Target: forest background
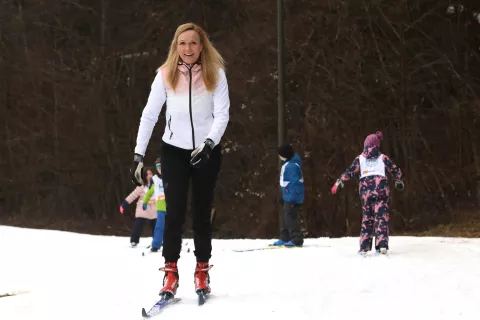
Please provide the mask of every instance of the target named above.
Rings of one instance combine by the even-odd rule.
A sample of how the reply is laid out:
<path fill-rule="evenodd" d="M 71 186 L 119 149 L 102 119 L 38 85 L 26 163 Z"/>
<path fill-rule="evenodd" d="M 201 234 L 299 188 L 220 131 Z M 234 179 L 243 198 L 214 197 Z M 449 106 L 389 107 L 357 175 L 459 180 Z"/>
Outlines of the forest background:
<path fill-rule="evenodd" d="M 186 22 L 195 22 L 205 28 L 214 44 L 226 60 L 231 102 L 231 119 L 223 139 L 224 161 L 215 197 L 215 236 L 220 238 L 245 237 L 258 238 L 278 236 L 279 201 L 277 143 L 277 21 L 275 1 L 241 0 L 177 0 L 173 1 L 121 0 L 19 0 L 0 2 L 0 224 L 104 234 L 128 235 L 135 206 L 130 206 L 126 215 L 119 215 L 118 206 L 134 187 L 129 176 L 139 121 L 157 68 L 164 61 L 176 26 Z M 355 178 L 336 196 L 329 194 L 332 184 L 361 151 L 364 137 L 380 129 L 383 133 L 382 150 L 400 166 L 405 175 L 405 190 L 402 194 L 392 188 L 390 217 L 392 234 L 407 234 L 480 236 L 480 188 L 480 4 L 476 1 L 464 1 L 460 4 L 442 0 L 327 0 L 285 0 L 285 97 L 286 135 L 302 158 L 307 200 L 302 208 L 302 226 L 307 237 L 358 235 L 362 213 Z M 159 153 L 165 121 L 163 110 L 146 153 L 146 164 L 151 165 Z"/>

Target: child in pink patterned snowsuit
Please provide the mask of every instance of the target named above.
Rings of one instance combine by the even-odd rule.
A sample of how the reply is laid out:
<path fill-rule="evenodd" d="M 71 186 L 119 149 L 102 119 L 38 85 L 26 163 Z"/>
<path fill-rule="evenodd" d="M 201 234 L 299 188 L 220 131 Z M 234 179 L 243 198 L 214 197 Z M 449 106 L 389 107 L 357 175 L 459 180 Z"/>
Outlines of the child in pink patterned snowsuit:
<path fill-rule="evenodd" d="M 389 230 L 388 226 L 389 216 L 388 204 L 390 191 L 386 174 L 385 169 L 395 178 L 395 188 L 403 192 L 404 187 L 401 170 L 397 166 L 389 157 L 380 153 L 380 141 L 384 135 L 380 132 L 365 137 L 363 153 L 356 157 L 352 163 L 335 183 L 331 191 L 334 195 L 337 191 L 338 187 L 343 187 L 343 183 L 347 181 L 357 174 L 360 174 L 359 192 L 362 205 L 363 216 L 360 237 L 360 249 L 359 253 L 364 254 L 372 249 L 373 230 L 376 236 L 375 248 L 377 252 L 385 253 L 389 248 Z"/>

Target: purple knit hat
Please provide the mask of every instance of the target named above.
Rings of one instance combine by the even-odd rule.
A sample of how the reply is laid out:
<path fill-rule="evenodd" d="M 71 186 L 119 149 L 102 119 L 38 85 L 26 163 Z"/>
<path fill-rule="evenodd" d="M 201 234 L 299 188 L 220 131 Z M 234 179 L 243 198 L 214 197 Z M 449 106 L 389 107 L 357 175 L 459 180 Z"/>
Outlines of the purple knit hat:
<path fill-rule="evenodd" d="M 368 146 L 369 145 L 374 145 L 380 148 L 380 142 L 383 138 L 383 135 L 381 131 L 377 131 L 375 134 L 371 134 L 367 136 L 364 142 L 364 148 Z"/>

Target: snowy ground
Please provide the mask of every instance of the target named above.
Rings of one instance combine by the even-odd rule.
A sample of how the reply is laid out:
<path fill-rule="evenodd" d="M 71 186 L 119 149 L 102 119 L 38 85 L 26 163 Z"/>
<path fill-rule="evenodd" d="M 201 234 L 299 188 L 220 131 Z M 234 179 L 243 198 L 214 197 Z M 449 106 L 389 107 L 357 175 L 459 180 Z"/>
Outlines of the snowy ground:
<path fill-rule="evenodd" d="M 205 306 L 198 307 L 193 289 L 194 254 L 191 240 L 187 239 L 179 264 L 180 272 L 180 286 L 176 296 L 182 298 L 181 303 L 163 311 L 156 319 L 206 319 L 210 320 L 249 319 L 307 319 L 324 320 L 370 318 L 386 320 L 409 319 L 480 319 L 480 239 L 392 237 L 390 257 L 378 256 L 363 258 L 356 254 L 358 242 L 356 238 L 330 239 L 307 239 L 305 248 L 257 251 L 238 253 L 231 249 L 258 247 L 266 245 L 270 240 L 214 240 L 211 276 L 212 296 Z M 141 307 L 148 308 L 157 300 L 163 274 L 158 269 L 164 261 L 160 253 L 142 256 L 143 247 L 149 244 L 150 238 L 142 238 L 139 248 L 130 249 L 128 238 L 86 235 L 55 231 L 26 229 L 0 226 L 0 294 L 18 292 L 16 296 L 0 298 L 0 320 L 36 319 L 43 320 L 69 319 L 96 320 L 141 319 Z"/>

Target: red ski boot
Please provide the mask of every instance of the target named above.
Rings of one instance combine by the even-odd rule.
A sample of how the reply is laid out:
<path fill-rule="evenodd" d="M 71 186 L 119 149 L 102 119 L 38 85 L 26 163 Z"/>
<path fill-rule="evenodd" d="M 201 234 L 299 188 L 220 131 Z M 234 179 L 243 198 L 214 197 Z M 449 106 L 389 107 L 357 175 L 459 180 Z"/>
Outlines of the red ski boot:
<path fill-rule="evenodd" d="M 176 293 L 177 289 L 179 285 L 179 276 L 178 272 L 177 263 L 173 262 L 167 262 L 164 267 L 160 268 L 160 271 L 164 271 L 165 273 L 163 281 L 163 287 L 160 291 L 160 295 L 165 299 L 169 299 L 173 298 Z"/>
<path fill-rule="evenodd" d="M 195 290 L 198 295 L 199 300 L 198 301 L 198 305 L 203 305 L 207 299 L 207 295 L 211 292 L 210 283 L 210 279 L 208 271 L 214 266 L 207 263 L 209 262 L 197 262 L 197 263 L 194 275 Z"/>

